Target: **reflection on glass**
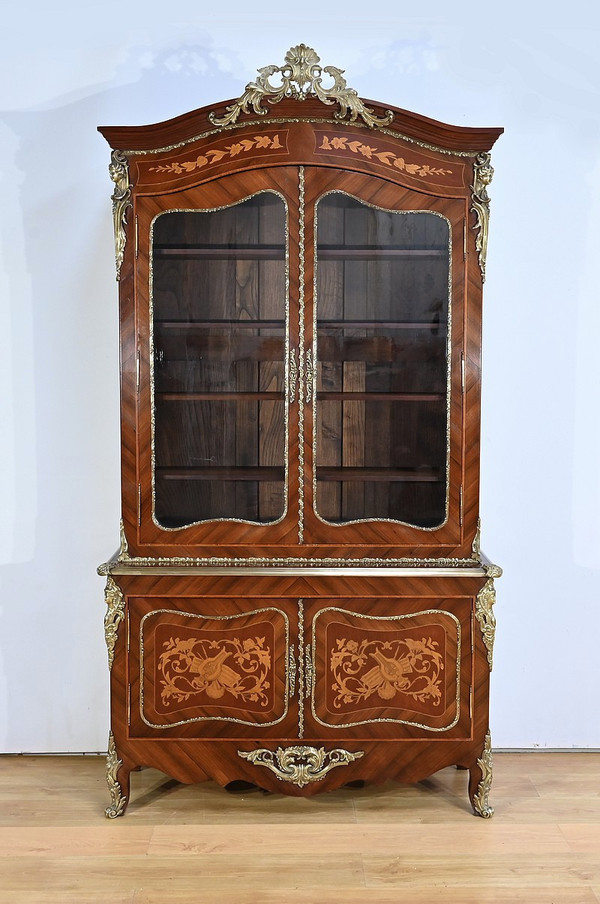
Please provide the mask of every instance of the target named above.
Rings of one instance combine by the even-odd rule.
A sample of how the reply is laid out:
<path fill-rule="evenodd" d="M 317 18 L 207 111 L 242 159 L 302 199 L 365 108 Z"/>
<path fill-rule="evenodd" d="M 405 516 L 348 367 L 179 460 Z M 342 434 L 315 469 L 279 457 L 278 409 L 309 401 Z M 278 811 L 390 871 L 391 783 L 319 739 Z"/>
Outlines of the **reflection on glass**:
<path fill-rule="evenodd" d="M 316 320 L 317 349 L 316 454 L 316 511 L 324 521 L 338 524 L 367 519 L 393 520 L 425 528 L 439 527 L 445 520 L 447 498 L 449 278 L 450 257 L 448 220 L 433 213 L 378 210 L 341 193 L 330 193 L 317 204 Z"/>
<path fill-rule="evenodd" d="M 286 237 L 284 200 L 272 193 L 261 193 L 238 204 L 219 210 L 168 211 L 158 216 L 153 225 L 152 276 L 155 519 L 162 527 L 175 528 L 211 519 L 235 519 L 266 524 L 280 519 L 285 513 L 285 460 Z"/>

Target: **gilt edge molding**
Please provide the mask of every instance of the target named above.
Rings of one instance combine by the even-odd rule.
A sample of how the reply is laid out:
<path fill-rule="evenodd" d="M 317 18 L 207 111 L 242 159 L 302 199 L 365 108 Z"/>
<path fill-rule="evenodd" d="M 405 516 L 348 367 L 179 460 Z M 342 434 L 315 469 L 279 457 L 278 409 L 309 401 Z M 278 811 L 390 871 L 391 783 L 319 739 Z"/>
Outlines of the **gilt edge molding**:
<path fill-rule="evenodd" d="M 473 165 L 474 173 L 474 183 L 472 187 L 472 203 L 471 210 L 475 212 L 476 219 L 474 227 L 477 231 L 476 242 L 476 250 L 478 254 L 482 281 L 485 283 L 488 242 L 490 207 L 490 200 L 487 189 L 493 178 L 494 170 L 491 164 L 491 155 L 487 153 L 479 153 Z"/>
<path fill-rule="evenodd" d="M 477 595 L 476 600 L 475 616 L 480 626 L 483 640 L 486 649 L 489 668 L 491 673 L 493 666 L 493 652 L 496 629 L 496 619 L 493 611 L 493 607 L 496 601 L 496 595 L 493 576 L 489 578 Z"/>
<path fill-rule="evenodd" d="M 113 218 L 115 249 L 116 279 L 119 281 L 125 251 L 126 237 L 127 211 L 133 206 L 132 199 L 132 187 L 129 180 L 128 158 L 121 150 L 113 150 L 109 167 L 110 178 L 115 183 L 115 188 L 111 197 L 113 205 Z"/>
<path fill-rule="evenodd" d="M 114 657 L 114 651 L 118 636 L 118 632 L 119 626 L 125 615 L 125 599 L 123 593 L 109 573 L 107 577 L 107 581 L 105 589 L 105 598 L 107 609 L 104 619 L 105 638 L 108 652 L 108 662 L 109 672 L 112 668 Z"/>

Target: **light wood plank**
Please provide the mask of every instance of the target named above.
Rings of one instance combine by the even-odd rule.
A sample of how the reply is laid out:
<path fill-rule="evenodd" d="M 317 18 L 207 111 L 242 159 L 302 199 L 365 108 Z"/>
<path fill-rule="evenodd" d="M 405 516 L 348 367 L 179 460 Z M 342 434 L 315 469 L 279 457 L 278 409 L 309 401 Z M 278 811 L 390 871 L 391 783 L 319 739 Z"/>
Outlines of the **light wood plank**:
<path fill-rule="evenodd" d="M 596 853 L 600 859 L 600 825 L 586 824 L 562 824 L 558 826 L 561 833 L 569 845 L 570 850 L 581 853 L 585 852 Z"/>
<path fill-rule="evenodd" d="M 461 820 L 441 826 L 423 825 L 401 826 L 390 833 L 389 826 L 328 824 L 326 837 L 327 853 L 332 856 L 343 856 L 358 850 L 363 856 L 400 855 L 420 855 L 423 851 L 444 856 L 455 848 L 457 834 L 461 840 L 461 846 L 468 850 L 474 845 L 483 854 L 521 854 L 525 843 L 530 854 L 569 853 L 572 849 L 558 826 L 530 825 L 521 827 L 516 832 L 514 826 L 490 823 L 485 829 L 485 835 L 478 820 L 473 819 L 465 826 Z M 238 855 L 261 855 L 266 851 L 284 856 L 290 851 L 311 857 L 319 857 L 323 849 L 323 834 L 312 825 L 278 825 L 253 824 L 229 826 L 159 826 L 154 829 L 148 851 L 153 856 L 173 856 L 182 857 L 199 854 L 234 852 Z"/>
<path fill-rule="evenodd" d="M 59 831 L 56 826 L 38 827 L 0 827 L 0 850 L 4 858 L 25 857 L 67 858 L 120 856 L 125 848 L 130 855 L 142 856 L 148 853 L 153 829 L 123 824 L 111 827 L 106 820 L 106 825 L 94 826 L 60 827 Z"/>
<path fill-rule="evenodd" d="M 578 889 L 600 883 L 600 859 L 597 854 L 553 854 L 551 858 L 529 853 L 502 855 L 478 851 L 467 853 L 455 853 L 453 857 L 414 856 L 382 857 L 364 857 L 366 883 L 369 887 L 378 885 L 437 889 L 439 887 L 494 889 L 499 887 L 522 889 L 543 886 L 550 887 L 557 886 Z"/>
<path fill-rule="evenodd" d="M 102 813 L 108 801 L 103 757 L 0 757 L 0 904 L 192 904 L 340 904 L 397 904 L 401 899 L 420 904 L 586 904 L 600 904 L 600 754 L 495 754 L 492 800 L 497 812 L 493 820 L 474 819 L 465 802 L 466 772 L 446 768 L 418 786 L 392 784 L 353 790 L 347 789 L 310 799 L 255 792 L 233 797 L 212 783 L 186 787 L 149 768 L 133 774 L 134 797 L 124 818 L 108 822 Z"/>

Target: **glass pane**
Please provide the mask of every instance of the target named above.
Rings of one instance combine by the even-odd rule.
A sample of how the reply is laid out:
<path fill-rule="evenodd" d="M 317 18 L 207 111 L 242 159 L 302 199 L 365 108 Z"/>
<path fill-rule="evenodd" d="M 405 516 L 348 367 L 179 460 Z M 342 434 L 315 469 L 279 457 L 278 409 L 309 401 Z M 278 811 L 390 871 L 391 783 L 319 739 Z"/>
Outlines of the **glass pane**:
<path fill-rule="evenodd" d="M 176 528 L 211 519 L 234 519 L 266 524 L 281 519 L 285 512 L 287 414 L 285 400 L 287 279 L 286 210 L 282 197 L 266 191 L 230 207 L 214 210 L 169 211 L 159 215 L 152 226 L 152 322 L 154 429 L 154 515 L 161 527 Z"/>
<path fill-rule="evenodd" d="M 316 509 L 322 520 L 338 524 L 367 519 L 393 520 L 425 528 L 438 527 L 446 520 L 448 440 L 448 367 L 450 236 L 448 220 L 432 212 L 398 212 L 374 208 L 341 193 L 325 195 L 317 205 L 317 268 L 316 291 L 317 384 L 315 455 L 316 467 Z"/>

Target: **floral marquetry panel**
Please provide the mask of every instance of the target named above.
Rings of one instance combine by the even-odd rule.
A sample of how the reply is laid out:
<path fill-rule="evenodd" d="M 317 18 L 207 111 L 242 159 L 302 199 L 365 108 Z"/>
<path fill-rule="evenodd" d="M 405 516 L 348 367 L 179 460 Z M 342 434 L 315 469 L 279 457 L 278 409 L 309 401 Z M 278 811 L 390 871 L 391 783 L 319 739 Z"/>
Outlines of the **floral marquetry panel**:
<path fill-rule="evenodd" d="M 386 729 L 393 725 L 396 734 L 400 726 L 428 733 L 463 731 L 469 724 L 468 699 L 470 680 L 470 623 L 461 606 L 452 605 L 452 611 L 445 606 L 446 601 L 433 600 L 430 608 L 421 608 L 423 601 L 412 606 L 391 601 L 386 610 L 397 614 L 372 615 L 368 601 L 351 600 L 347 606 L 325 604 L 314 614 L 312 634 L 313 677 L 312 696 L 312 714 L 318 724 L 324 727 L 348 730 L 373 725 Z"/>
<path fill-rule="evenodd" d="M 289 715 L 292 680 L 290 672 L 290 621 L 294 627 L 294 614 L 288 602 L 265 605 L 261 601 L 217 600 L 211 600 L 203 611 L 196 602 L 185 611 L 185 598 L 173 602 L 161 601 L 162 605 L 144 613 L 145 601 L 137 601 L 140 610 L 134 620 L 136 644 L 139 648 L 139 696 L 133 708 L 134 723 L 144 735 L 147 730 L 176 732 L 184 735 L 221 736 L 233 728 L 235 735 L 249 727 L 267 728 L 281 725 Z"/>

